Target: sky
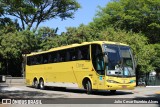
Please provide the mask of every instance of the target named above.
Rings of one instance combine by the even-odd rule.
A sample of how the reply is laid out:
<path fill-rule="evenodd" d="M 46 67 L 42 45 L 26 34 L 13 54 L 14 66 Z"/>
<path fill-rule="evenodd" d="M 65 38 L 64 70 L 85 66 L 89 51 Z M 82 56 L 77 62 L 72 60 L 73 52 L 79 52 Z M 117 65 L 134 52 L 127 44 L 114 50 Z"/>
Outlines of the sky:
<path fill-rule="evenodd" d="M 90 22 L 92 22 L 94 17 L 95 17 L 96 13 L 98 10 L 98 6 L 104 7 L 110 0 L 77 0 L 78 2 L 81 6 L 81 8 L 77 11 L 76 11 L 74 15 L 74 19 L 67 18 L 67 19 L 62 21 L 60 18 L 53 19 L 45 22 L 41 23 L 39 27 L 44 27 L 57 28 L 58 26 L 58 32 L 56 33 L 61 34 L 61 32 L 66 32 L 66 27 L 77 27 L 81 24 L 87 25 Z"/>

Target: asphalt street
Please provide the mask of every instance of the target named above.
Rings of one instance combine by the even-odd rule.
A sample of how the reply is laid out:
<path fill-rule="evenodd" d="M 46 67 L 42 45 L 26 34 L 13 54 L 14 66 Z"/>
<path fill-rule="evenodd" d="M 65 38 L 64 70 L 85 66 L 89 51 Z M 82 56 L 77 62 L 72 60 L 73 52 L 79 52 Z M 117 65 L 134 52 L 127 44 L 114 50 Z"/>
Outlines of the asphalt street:
<path fill-rule="evenodd" d="M 107 107 L 109 106 L 114 107 L 118 105 L 120 107 L 136 106 L 155 107 L 160 107 L 160 103 L 159 105 L 155 100 L 160 99 L 160 87 L 137 87 L 133 90 L 119 90 L 114 94 L 112 94 L 108 91 L 94 91 L 92 94 L 88 95 L 87 95 L 85 90 L 79 89 L 72 89 L 56 88 L 50 87 L 45 90 L 41 90 L 32 88 L 31 87 L 27 87 L 24 85 L 21 85 L 17 86 L 1 86 L 0 89 L 0 93 L 1 103 L 2 103 L 2 99 L 21 99 L 23 100 L 28 98 L 32 100 L 33 99 L 40 99 L 44 100 L 45 99 L 47 101 L 41 101 L 44 103 L 41 105 L 29 105 L 32 106 L 42 106 L 49 107 L 54 105 L 54 107 L 62 107 L 66 106 L 70 107 L 74 106 L 83 107 L 81 106 L 86 107 L 91 106 L 95 107 L 99 106 L 103 107 Z M 23 106 L 22 105 L 16 102 L 12 103 L 12 105 L 10 104 L 0 104 L 0 107 L 21 107 Z M 154 100 L 150 104 L 143 102 L 140 104 L 133 102 L 134 101 L 139 101 L 144 100 L 147 99 L 152 100 L 152 99 Z M 114 102 L 114 104 L 113 101 L 110 101 L 113 103 L 109 103 L 110 100 L 116 100 Z M 28 105 L 26 103 L 24 106 L 28 107 Z M 20 102 L 23 104 L 24 104 L 24 102 Z M 124 105 L 124 102 L 128 102 L 126 103 Z M 117 105 L 115 102 L 118 102 Z M 142 98 L 145 98 L 145 99 L 140 99 Z M 121 103 L 122 100 L 122 105 Z"/>

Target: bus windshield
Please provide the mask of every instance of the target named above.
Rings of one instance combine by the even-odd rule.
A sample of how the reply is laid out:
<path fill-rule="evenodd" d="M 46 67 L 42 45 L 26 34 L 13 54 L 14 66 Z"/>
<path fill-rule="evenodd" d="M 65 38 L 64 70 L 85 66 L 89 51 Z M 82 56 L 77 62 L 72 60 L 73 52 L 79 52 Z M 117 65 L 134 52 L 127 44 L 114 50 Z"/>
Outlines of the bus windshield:
<path fill-rule="evenodd" d="M 129 76 L 127 77 L 131 76 L 135 76 L 135 69 L 133 61 L 132 53 L 131 52 L 130 47 L 127 46 L 117 45 L 104 44 L 103 47 L 104 53 L 107 54 L 108 59 L 107 68 L 106 66 L 107 73 L 105 74 L 109 75 L 118 76 L 124 76 L 126 77 Z"/>

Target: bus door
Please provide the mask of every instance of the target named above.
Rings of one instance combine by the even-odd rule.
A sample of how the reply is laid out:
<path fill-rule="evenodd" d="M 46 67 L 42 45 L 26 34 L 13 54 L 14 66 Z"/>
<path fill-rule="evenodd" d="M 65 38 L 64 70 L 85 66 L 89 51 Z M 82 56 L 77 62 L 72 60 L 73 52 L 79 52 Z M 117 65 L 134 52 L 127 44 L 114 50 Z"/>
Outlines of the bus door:
<path fill-rule="evenodd" d="M 98 74 L 98 81 L 97 79 L 98 85 L 98 89 L 104 89 L 105 83 L 105 78 L 104 65 L 104 61 L 102 60 L 97 60 L 97 69 L 96 70 Z M 103 57 L 102 58 L 103 60 Z"/>
<path fill-rule="evenodd" d="M 92 44 L 91 47 L 92 51 L 91 49 L 92 59 L 92 63 L 97 75 L 97 85 L 98 89 L 104 89 L 105 83 L 105 72 L 104 68 L 105 70 L 104 65 L 104 58 L 102 53 L 102 49 L 100 45 L 98 44 Z"/>

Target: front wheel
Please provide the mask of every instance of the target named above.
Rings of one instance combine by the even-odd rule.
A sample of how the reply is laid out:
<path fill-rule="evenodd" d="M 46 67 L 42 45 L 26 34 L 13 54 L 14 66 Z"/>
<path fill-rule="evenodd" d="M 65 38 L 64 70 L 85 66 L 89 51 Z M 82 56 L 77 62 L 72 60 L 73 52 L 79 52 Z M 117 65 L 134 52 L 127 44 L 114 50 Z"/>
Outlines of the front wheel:
<path fill-rule="evenodd" d="M 90 81 L 88 81 L 87 80 L 86 85 L 87 94 L 91 94 L 92 92 L 92 86 Z"/>
<path fill-rule="evenodd" d="M 43 90 L 45 89 L 44 83 L 43 79 L 40 79 L 39 84 L 40 89 Z"/>

